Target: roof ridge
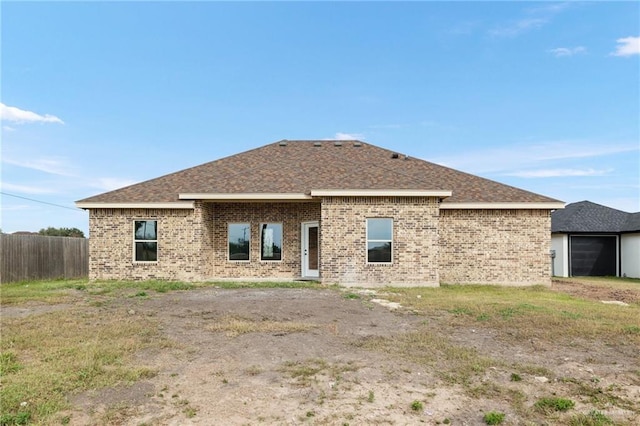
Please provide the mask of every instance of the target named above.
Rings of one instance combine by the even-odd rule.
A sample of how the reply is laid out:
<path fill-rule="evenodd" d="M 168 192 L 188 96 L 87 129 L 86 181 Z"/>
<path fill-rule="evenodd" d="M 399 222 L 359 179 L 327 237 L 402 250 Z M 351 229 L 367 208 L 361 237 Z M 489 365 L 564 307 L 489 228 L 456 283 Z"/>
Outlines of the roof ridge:
<path fill-rule="evenodd" d="M 402 171 L 393 169 L 379 164 L 373 165 L 367 162 L 362 161 L 358 158 L 359 164 L 363 164 L 367 166 L 367 168 L 376 167 L 381 168 L 387 171 L 401 175 L 407 177 L 421 186 L 428 182 L 423 180 L 419 179 L 414 176 Z M 359 142 L 363 144 L 372 148 L 381 150 L 387 152 L 391 154 L 400 154 L 399 152 L 390 150 L 386 148 L 366 142 L 364 142 L 357 140 L 338 140 L 341 142 Z M 334 152 L 329 152 L 329 155 L 338 158 L 337 150 Z M 405 155 L 405 159 L 413 158 L 406 154 L 402 154 Z M 419 159 L 415 158 L 420 161 L 425 161 Z"/>

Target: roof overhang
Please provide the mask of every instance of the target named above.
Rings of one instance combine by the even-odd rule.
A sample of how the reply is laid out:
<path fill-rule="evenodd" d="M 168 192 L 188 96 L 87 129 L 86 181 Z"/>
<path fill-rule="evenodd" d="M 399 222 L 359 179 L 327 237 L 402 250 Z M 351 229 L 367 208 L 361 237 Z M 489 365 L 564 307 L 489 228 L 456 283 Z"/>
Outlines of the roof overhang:
<path fill-rule="evenodd" d="M 182 200 L 198 200 L 221 201 L 306 201 L 312 200 L 312 196 L 304 193 L 179 193 L 178 198 Z"/>
<path fill-rule="evenodd" d="M 381 189 L 379 190 L 356 189 L 352 190 L 311 190 L 311 196 L 318 197 L 328 197 L 332 196 L 341 197 L 341 196 L 348 197 L 352 196 L 375 197 L 381 196 L 382 197 L 434 197 L 445 198 L 452 195 L 452 191 L 446 190 L 413 190 Z"/>
<path fill-rule="evenodd" d="M 77 202 L 75 203 L 78 208 L 85 209 L 194 209 L 194 202 L 180 201 L 182 202 L 163 202 L 165 203 L 158 202 L 136 203 L 135 202 L 129 203 L 99 202 Z"/>
<path fill-rule="evenodd" d="M 500 202 L 490 203 L 486 202 L 482 203 L 467 202 L 469 203 L 455 202 L 445 202 L 440 204 L 440 209 L 463 209 L 470 210 L 468 209 L 487 210 L 508 210 L 513 209 L 524 210 L 528 209 L 533 210 L 549 210 L 564 209 L 565 204 L 561 202 Z"/>
<path fill-rule="evenodd" d="M 342 197 L 379 197 L 383 196 L 404 197 L 434 197 L 445 198 L 452 195 L 452 191 L 438 190 L 395 190 L 391 189 L 377 190 L 372 190 L 361 189 L 357 190 L 311 190 L 310 193 L 181 193 L 178 195 L 179 199 L 184 200 L 235 201 L 312 201 L 314 198 L 335 196 Z"/>

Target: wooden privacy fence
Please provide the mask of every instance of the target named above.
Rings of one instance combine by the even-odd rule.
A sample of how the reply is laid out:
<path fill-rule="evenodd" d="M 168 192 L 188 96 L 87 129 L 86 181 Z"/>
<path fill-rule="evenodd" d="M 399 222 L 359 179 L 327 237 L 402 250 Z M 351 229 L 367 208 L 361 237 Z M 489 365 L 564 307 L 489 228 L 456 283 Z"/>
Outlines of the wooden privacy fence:
<path fill-rule="evenodd" d="M 88 276 L 88 239 L 83 238 L 61 237 L 34 235 L 24 235 L 2 234 L 0 238 L 0 283 L 33 280 L 67 278 L 83 278 Z"/>

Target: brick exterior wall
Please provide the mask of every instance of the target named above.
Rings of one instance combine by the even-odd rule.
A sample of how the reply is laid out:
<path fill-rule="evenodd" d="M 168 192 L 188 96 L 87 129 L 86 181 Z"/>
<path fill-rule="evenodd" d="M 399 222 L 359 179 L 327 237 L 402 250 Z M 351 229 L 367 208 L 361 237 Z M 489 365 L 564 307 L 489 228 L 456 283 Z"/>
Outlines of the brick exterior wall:
<path fill-rule="evenodd" d="M 454 284 L 460 283 L 481 284 L 524 285 L 540 284 L 550 285 L 551 265 L 550 253 L 551 226 L 550 211 L 546 210 L 440 210 L 440 282 Z"/>
<path fill-rule="evenodd" d="M 194 209 L 91 209 L 89 220 L 90 235 L 89 246 L 90 253 L 89 270 L 89 278 L 93 280 L 105 279 L 145 280 L 150 279 L 196 281 L 211 274 L 211 259 L 212 255 L 211 230 L 212 218 L 212 211 L 209 205 L 197 202 Z M 134 224 L 135 220 L 157 220 L 158 262 L 134 262 Z"/>
<path fill-rule="evenodd" d="M 211 279 L 293 279 L 301 277 L 301 222 L 316 221 L 320 222 L 320 278 L 324 283 L 370 287 L 389 285 L 405 285 L 436 286 L 440 283 L 498 284 L 517 285 L 541 284 L 550 285 L 550 211 L 543 210 L 439 210 L 438 198 L 404 197 L 325 197 L 321 203 L 215 203 L 195 202 L 195 209 L 90 209 L 90 279 L 124 279 L 135 280 L 154 279 L 196 281 Z M 393 218 L 393 258 L 391 264 L 366 264 L 366 218 Z M 158 220 L 158 261 L 150 263 L 134 262 L 134 220 Z M 250 261 L 228 261 L 228 223 L 251 223 Z M 260 223 L 283 223 L 282 261 L 260 261 Z"/>
<path fill-rule="evenodd" d="M 438 202 L 436 198 L 404 197 L 325 197 L 322 202 L 321 239 L 321 277 L 323 282 L 370 287 L 399 284 L 404 285 L 437 286 L 439 281 L 438 274 Z M 367 264 L 366 218 L 393 218 L 393 227 L 392 264 Z"/>
<path fill-rule="evenodd" d="M 213 276 L 217 279 L 226 278 L 292 279 L 301 277 L 301 222 L 320 221 L 320 203 L 304 202 L 306 203 L 226 203 L 214 204 L 213 235 Z M 260 223 L 283 223 L 282 261 L 260 261 Z M 251 232 L 249 261 L 228 261 L 228 223 L 250 223 Z"/>

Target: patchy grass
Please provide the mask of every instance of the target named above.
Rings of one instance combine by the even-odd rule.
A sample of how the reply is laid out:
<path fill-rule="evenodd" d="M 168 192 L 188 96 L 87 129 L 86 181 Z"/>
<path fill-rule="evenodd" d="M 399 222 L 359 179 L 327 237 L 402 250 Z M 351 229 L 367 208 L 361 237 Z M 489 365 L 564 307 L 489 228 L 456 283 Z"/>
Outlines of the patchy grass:
<path fill-rule="evenodd" d="M 64 303 L 77 298 L 77 290 L 88 296 L 107 295 L 119 295 L 134 292 L 131 296 L 138 296 L 147 295 L 147 292 L 152 291 L 159 293 L 165 293 L 170 291 L 187 290 L 212 285 L 205 283 L 189 283 L 154 280 L 134 282 L 130 281 L 96 281 L 90 282 L 85 279 L 82 280 L 66 280 L 38 281 L 1 284 L 0 289 L 0 305 L 16 305 L 28 302 L 35 302 L 53 304 Z"/>
<path fill-rule="evenodd" d="M 323 375 L 333 379 L 336 383 L 340 381 L 343 373 L 356 371 L 360 368 L 352 362 L 342 363 L 331 363 L 323 359 L 315 358 L 302 361 L 288 361 L 283 363 L 279 371 L 289 374 L 291 378 L 296 379 L 297 383 L 302 386 L 308 386 L 313 382 L 317 375 Z"/>
<path fill-rule="evenodd" d="M 420 331 L 401 334 L 390 338 L 380 337 L 372 337 L 361 340 L 355 344 L 364 348 L 381 351 L 396 356 L 400 356 L 418 364 L 434 367 L 440 379 L 450 384 L 469 384 L 472 378 L 485 372 L 489 366 L 501 364 L 497 360 L 482 356 L 474 349 L 453 344 L 445 337 L 424 327 Z"/>
<path fill-rule="evenodd" d="M 570 296 L 541 286 L 521 288 L 489 286 L 461 286 L 445 285 L 439 288 L 393 288 L 389 298 L 419 312 L 445 311 L 451 315 L 450 321 L 454 326 L 488 328 L 507 332 L 517 340 L 538 339 L 550 343 L 568 339 L 582 338 L 588 340 L 598 339 L 611 344 L 623 342 L 640 344 L 640 333 L 634 332 L 640 325 L 637 306 L 633 305 L 627 307 L 613 306 Z M 613 282 L 609 285 L 633 285 L 625 281 L 621 283 Z"/>
<path fill-rule="evenodd" d="M 77 290 L 89 296 L 119 296 L 123 294 L 128 294 L 132 297 L 143 297 L 150 296 L 150 292 L 161 293 L 176 291 L 183 291 L 201 288 L 211 287 L 228 289 L 251 288 L 308 288 L 313 289 L 328 288 L 314 281 L 266 282 L 203 282 L 191 283 L 176 281 L 153 280 L 139 281 L 118 281 L 114 280 L 94 281 L 89 281 L 85 279 L 77 280 L 63 280 L 35 281 L 1 284 L 0 289 L 0 305 L 16 305 L 28 302 L 36 302 L 50 304 L 64 303 L 77 298 Z"/>
<path fill-rule="evenodd" d="M 88 280 L 53 280 L 49 281 L 41 281 L 8 283 L 4 283 L 0 285 L 0 305 L 12 305 L 24 303 L 31 301 L 54 304 L 63 303 L 70 298 L 70 291 L 75 290 L 86 290 Z"/>
<path fill-rule="evenodd" d="M 147 318 L 126 316 L 113 313 L 106 315 L 98 311 L 88 312 L 84 310 L 70 309 L 24 318 L 2 318 L 2 340 L 0 344 L 3 362 L 2 385 L 0 392 L 3 407 L 3 415 L 11 416 L 15 419 L 28 417 L 30 422 L 42 422 L 67 406 L 67 396 L 77 392 L 109 386 L 122 382 L 131 383 L 156 374 L 148 368 L 129 364 L 128 356 L 145 347 L 162 347 L 167 343 L 157 334 L 157 326 Z"/>
<path fill-rule="evenodd" d="M 497 425 L 501 424 L 504 420 L 505 418 L 505 414 L 501 412 L 493 411 L 491 411 L 484 414 L 483 418 L 484 422 L 488 425 Z"/>
<path fill-rule="evenodd" d="M 13 373 L 23 368 L 17 361 L 16 355 L 10 351 L 5 352 L 0 352 L 0 377 L 5 376 L 10 373 Z"/>
<path fill-rule="evenodd" d="M 575 406 L 575 403 L 571 400 L 566 398 L 554 397 L 544 397 L 535 402 L 534 407 L 541 412 L 546 414 L 554 412 L 560 412 L 567 411 Z"/>
<path fill-rule="evenodd" d="M 569 421 L 569 426 L 599 426 L 612 425 L 616 423 L 601 412 L 594 410 L 586 414 L 578 414 L 572 417 Z"/>
<path fill-rule="evenodd" d="M 628 400 L 609 386 L 605 387 L 587 379 L 561 378 L 553 382 L 563 386 L 562 393 L 588 406 L 589 414 L 563 413 L 561 400 L 534 403 L 519 388 L 533 376 L 554 376 L 545 366 L 514 364 L 501 357 L 499 348 L 485 355 L 467 344 L 456 344 L 438 326 L 446 323 L 446 330 L 488 330 L 509 340 L 542 342 L 553 346 L 571 345 L 576 341 L 598 341 L 603 345 L 633 347 L 640 345 L 639 303 L 624 307 L 604 304 L 553 291 L 545 287 L 519 288 L 484 286 L 444 286 L 440 288 L 393 288 L 385 297 L 428 319 L 416 331 L 387 337 L 368 337 L 357 341 L 356 346 L 383 352 L 429 368 L 443 385 L 459 387 L 468 397 L 510 404 L 509 412 L 538 423 L 541 416 L 563 416 L 560 424 L 579 425 L 599 425 L 612 424 L 610 419 L 597 410 L 619 408 L 640 414 L 638 403 Z M 131 383 L 154 375 L 154 371 L 133 363 L 131 355 L 142 349 L 167 347 L 170 343 L 162 338 L 152 317 L 142 317 L 112 310 L 105 316 L 104 303 L 117 303 L 120 297 L 145 299 L 161 293 L 211 287 L 230 289 L 255 288 L 329 288 L 315 282 L 228 282 L 190 283 L 159 281 L 129 282 L 113 281 L 60 280 L 0 285 L 0 303 L 4 306 L 17 306 L 31 302 L 43 304 L 65 303 L 68 309 L 20 318 L 1 317 L 0 368 L 2 410 L 0 424 L 48 424 L 54 422 L 56 412 L 68 408 L 67 398 L 74 393 L 111 386 L 117 383 Z M 319 325 L 300 322 L 225 316 L 210 322 L 206 329 L 233 337 L 248 333 L 291 333 L 307 331 Z M 339 384 L 342 373 L 358 370 L 353 364 L 333 364 L 321 358 L 282 364 L 280 371 L 288 374 L 299 385 L 311 386 L 328 378 Z M 597 279 L 593 284 L 624 290 L 638 291 L 640 280 Z M 253 365 L 243 371 L 248 377 L 262 374 L 261 366 Z M 183 412 L 186 417 L 197 416 L 197 408 L 185 403 Z M 367 303 L 356 293 L 347 293 L 344 297 L 358 303 Z M 491 381 L 502 371 L 508 383 Z M 372 389 L 365 401 L 372 402 L 377 399 Z M 110 422 L 126 415 L 125 409 Z M 55 424 L 65 424 L 63 418 Z"/>
<path fill-rule="evenodd" d="M 205 329 L 209 331 L 218 332 L 224 332 L 229 337 L 236 337 L 243 334 L 252 333 L 290 333 L 307 331 L 318 326 L 313 324 L 291 321 L 255 320 L 240 317 L 231 315 L 227 315 L 220 318 L 216 319 L 215 323 L 208 325 Z"/>
<path fill-rule="evenodd" d="M 445 330 L 482 330 L 486 334 L 499 336 L 515 341 L 535 342 L 553 347 L 562 346 L 573 347 L 576 342 L 598 341 L 607 346 L 626 348 L 640 345 L 640 313 L 640 305 L 634 303 L 625 307 L 603 304 L 597 301 L 575 297 L 543 287 L 445 286 L 438 288 L 392 288 L 387 290 L 385 297 L 400 304 L 413 313 L 433 320 L 426 319 L 422 327 L 416 331 L 389 337 L 371 337 L 360 340 L 355 345 L 406 359 L 435 372 L 437 378 L 447 385 L 458 386 L 471 398 L 492 400 L 510 404 L 514 412 L 526 419 L 537 420 L 537 416 L 561 412 L 570 408 L 572 401 L 559 398 L 543 400 L 530 407 L 526 395 L 519 387 L 524 375 L 554 377 L 554 373 L 542 365 L 530 365 L 514 363 L 502 355 L 499 347 L 494 351 L 481 353 L 470 345 L 454 342 L 437 324 L 446 323 Z M 602 410 L 614 407 L 640 414 L 638 404 L 607 388 L 602 388 L 595 383 L 564 377 L 561 381 L 567 394 L 588 401 L 591 407 Z M 491 371 L 511 371 L 509 383 L 499 384 L 487 378 Z M 607 280 L 605 285 L 640 290 L 637 284 L 640 280 Z M 571 424 L 603 424 L 596 414 L 588 416 L 574 416 Z"/>
<path fill-rule="evenodd" d="M 583 400 L 587 400 L 590 404 L 596 408 L 603 409 L 614 406 L 633 411 L 636 405 L 633 401 L 621 397 L 612 392 L 615 387 L 610 387 L 604 388 L 598 385 L 597 381 L 592 381 L 588 382 L 583 380 L 579 380 L 574 378 L 561 378 L 562 383 L 570 384 L 575 395 L 579 395 Z"/>

